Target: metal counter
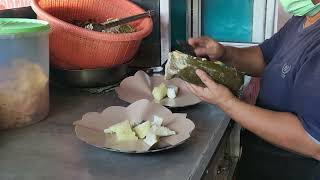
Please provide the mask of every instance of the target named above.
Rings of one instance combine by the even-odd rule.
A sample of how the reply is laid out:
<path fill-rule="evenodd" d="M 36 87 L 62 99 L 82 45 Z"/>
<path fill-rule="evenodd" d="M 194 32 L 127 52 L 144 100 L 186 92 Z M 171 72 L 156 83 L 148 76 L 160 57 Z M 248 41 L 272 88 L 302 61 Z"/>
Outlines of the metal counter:
<path fill-rule="evenodd" d="M 107 107 L 114 105 L 128 106 L 128 104 L 118 99 L 114 91 L 108 93 L 96 95 L 70 90 L 56 88 L 51 91 L 51 111 L 47 119 L 34 125 L 23 128 L 5 131 L 0 132 L 0 180 L 7 180 L 113 180 L 199 180 L 203 174 L 221 139 L 229 124 L 229 119 L 224 113 L 214 106 L 203 103 L 182 109 L 174 109 L 173 112 L 187 113 L 189 118 L 195 123 L 196 127 L 192 135 L 191 139 L 184 144 L 170 150 L 157 153 L 141 155 L 115 153 L 99 149 L 86 144 L 76 138 L 72 123 L 77 120 L 81 119 L 82 115 L 90 111 L 96 111 L 100 112 Z"/>

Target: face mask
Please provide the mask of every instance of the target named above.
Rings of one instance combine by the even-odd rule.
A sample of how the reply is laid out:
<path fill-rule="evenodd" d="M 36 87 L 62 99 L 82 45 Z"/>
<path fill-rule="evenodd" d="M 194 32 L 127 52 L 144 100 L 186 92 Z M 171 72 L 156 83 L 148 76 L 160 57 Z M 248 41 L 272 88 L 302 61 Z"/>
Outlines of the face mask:
<path fill-rule="evenodd" d="M 320 10 L 320 3 L 319 3 L 315 5 L 313 4 L 312 0 L 280 0 L 281 3 L 285 11 L 295 16 L 313 16 L 317 14 Z"/>

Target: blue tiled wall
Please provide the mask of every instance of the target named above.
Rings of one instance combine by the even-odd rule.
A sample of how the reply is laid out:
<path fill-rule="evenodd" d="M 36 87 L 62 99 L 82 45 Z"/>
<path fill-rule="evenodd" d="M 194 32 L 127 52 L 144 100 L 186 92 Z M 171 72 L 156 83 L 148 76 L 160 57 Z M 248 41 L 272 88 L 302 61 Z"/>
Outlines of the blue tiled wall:
<path fill-rule="evenodd" d="M 252 38 L 252 29 L 253 7 L 253 0 L 202 0 L 202 34 L 210 36 L 220 41 L 233 42 L 251 42 Z"/>
<path fill-rule="evenodd" d="M 171 38 L 172 48 L 174 49 L 176 46 L 176 40 L 186 40 L 187 26 L 186 18 L 187 8 L 187 0 L 171 0 Z"/>

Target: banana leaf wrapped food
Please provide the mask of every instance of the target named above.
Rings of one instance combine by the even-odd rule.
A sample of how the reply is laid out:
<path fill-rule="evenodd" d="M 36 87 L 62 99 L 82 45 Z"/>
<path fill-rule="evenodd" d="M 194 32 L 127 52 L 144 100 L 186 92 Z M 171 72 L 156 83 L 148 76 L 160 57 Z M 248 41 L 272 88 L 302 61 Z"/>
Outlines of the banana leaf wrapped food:
<path fill-rule="evenodd" d="M 194 57 L 183 53 L 178 51 L 174 51 L 169 54 L 169 58 L 165 68 L 165 79 L 169 80 L 176 77 L 190 83 L 204 87 L 205 86 L 198 76 L 196 75 L 195 71 L 198 69 L 205 71 L 214 81 L 225 86 L 230 89 L 233 94 L 237 96 L 241 96 L 244 82 L 244 73 L 237 71 L 235 68 L 227 66 L 220 62 L 216 62 L 210 61 L 204 58 Z"/>

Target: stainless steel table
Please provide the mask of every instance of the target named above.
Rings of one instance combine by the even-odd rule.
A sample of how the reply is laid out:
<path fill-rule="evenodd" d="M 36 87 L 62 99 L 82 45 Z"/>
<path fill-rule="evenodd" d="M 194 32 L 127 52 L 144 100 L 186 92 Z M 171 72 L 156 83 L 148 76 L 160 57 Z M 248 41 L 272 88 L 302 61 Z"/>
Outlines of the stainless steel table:
<path fill-rule="evenodd" d="M 189 179 L 194 180 L 199 180 L 203 174 L 219 143 L 229 123 L 229 119 L 224 113 L 214 106 L 203 103 L 182 109 L 174 109 L 173 112 L 181 112 L 188 113 L 188 117 L 195 122 L 196 128 L 190 140 L 186 143 L 174 149 L 159 153 L 140 155 L 125 154 L 110 152 L 93 147 L 86 144 L 76 138 L 72 124 L 74 120 L 79 120 L 83 114 L 89 111 L 101 111 L 108 106 L 117 105 L 122 105 L 127 106 L 128 104 L 118 99 L 114 92 L 96 95 L 64 89 L 54 88 L 51 92 L 51 111 L 49 117 L 45 120 L 37 124 L 23 128 L 0 132 L 0 180 L 7 180 L 107 180 L 185 180 Z"/>

